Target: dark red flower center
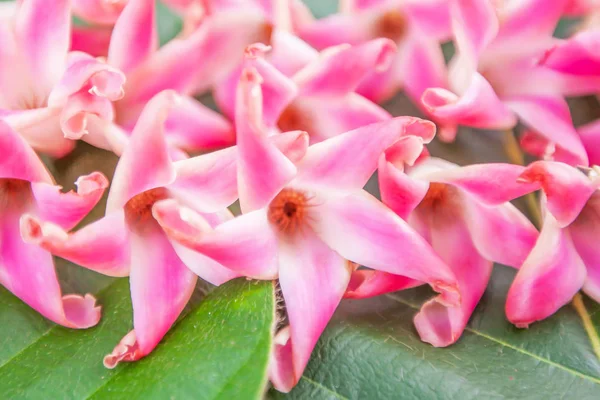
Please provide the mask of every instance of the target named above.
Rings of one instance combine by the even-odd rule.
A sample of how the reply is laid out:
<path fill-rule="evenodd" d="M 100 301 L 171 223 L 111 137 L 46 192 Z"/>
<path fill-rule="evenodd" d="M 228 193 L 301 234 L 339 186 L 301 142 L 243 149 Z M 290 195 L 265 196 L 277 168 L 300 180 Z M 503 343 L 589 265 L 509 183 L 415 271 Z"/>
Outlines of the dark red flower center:
<path fill-rule="evenodd" d="M 0 178 L 0 210 L 16 206 L 23 209 L 29 202 L 32 196 L 31 189 L 31 183 L 28 181 L 12 178 Z"/>
<path fill-rule="evenodd" d="M 408 27 L 408 22 L 404 13 L 398 10 L 389 10 L 380 17 L 376 23 L 375 33 L 374 37 L 384 37 L 392 40 L 396 42 L 400 41 L 406 34 Z"/>
<path fill-rule="evenodd" d="M 125 219 L 130 228 L 137 229 L 143 228 L 146 225 L 153 220 L 152 209 L 153 204 L 161 200 L 168 198 L 169 194 L 167 189 L 163 187 L 159 187 L 145 191 L 131 198 L 124 206 L 125 214 Z"/>
<path fill-rule="evenodd" d="M 268 219 L 278 231 L 287 235 L 292 235 L 301 229 L 307 218 L 308 197 L 303 193 L 293 189 L 285 188 L 270 203 L 268 209 Z"/>
<path fill-rule="evenodd" d="M 446 184 L 434 182 L 431 182 L 428 191 L 423 199 L 420 204 L 421 207 L 437 208 L 446 203 L 449 197 L 449 188 Z"/>
<path fill-rule="evenodd" d="M 288 131 L 299 130 L 307 132 L 310 134 L 312 133 L 312 126 L 310 116 L 305 112 L 302 109 L 297 103 L 298 102 L 293 102 L 282 112 L 277 123 L 279 128 L 284 132 Z"/>

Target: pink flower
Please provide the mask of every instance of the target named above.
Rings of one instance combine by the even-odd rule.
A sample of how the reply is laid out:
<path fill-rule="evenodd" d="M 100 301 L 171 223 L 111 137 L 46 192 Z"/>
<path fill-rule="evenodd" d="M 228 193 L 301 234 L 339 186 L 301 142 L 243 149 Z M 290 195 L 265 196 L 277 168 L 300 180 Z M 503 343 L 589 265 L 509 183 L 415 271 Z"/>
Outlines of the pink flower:
<path fill-rule="evenodd" d="M 177 101 L 175 93 L 167 91 L 159 94 L 149 102 L 139 118 L 129 143 L 118 164 L 110 190 L 105 217 L 71 234 L 50 223 L 44 223 L 31 216 L 22 221 L 22 231 L 25 239 L 57 255 L 85 267 L 110 276 L 130 276 L 130 281 L 134 314 L 134 328 L 104 361 L 106 367 L 113 368 L 121 361 L 134 361 L 150 353 L 175 321 L 191 296 L 197 279 L 196 274 L 214 284 L 220 284 L 238 275 L 202 255 L 191 251 L 169 240 L 153 215 L 157 206 L 174 199 L 198 213 L 213 227 L 233 217 L 226 208 L 237 199 L 237 149 L 233 147 L 205 155 L 176 162 L 171 161 L 164 135 L 164 124 L 169 107 Z M 277 145 L 287 152 L 298 142 L 298 134 L 285 135 L 277 135 Z"/>
<path fill-rule="evenodd" d="M 506 6 L 497 8 L 488 0 L 451 0 L 451 8 L 454 36 L 457 53 L 451 62 L 450 79 L 451 91 L 444 88 L 431 88 L 425 91 L 422 98 L 423 104 L 433 116 L 442 121 L 487 129 L 512 129 L 517 122 L 517 117 L 526 125 L 569 152 L 578 163 L 587 165 L 588 161 L 582 144 L 574 129 L 567 103 L 562 96 L 580 94 L 599 84 L 595 81 L 559 73 L 539 64 L 546 50 L 559 40 L 552 37 L 556 24 L 565 10 L 567 0 L 560 0 L 549 3 L 541 0 L 527 0 L 519 2 L 518 6 Z"/>
<path fill-rule="evenodd" d="M 453 274 L 420 236 L 390 210 L 362 188 L 377 166 L 377 159 L 383 150 L 402 137 L 414 134 L 427 143 L 433 138 L 435 129 L 432 123 L 413 117 L 400 117 L 354 130 L 311 146 L 306 150 L 306 154 L 298 153 L 292 158 L 284 156 L 270 141 L 262 120 L 262 95 L 259 76 L 254 68 L 243 71 L 239 87 L 236 120 L 239 153 L 238 184 L 243 215 L 211 229 L 198 218 L 183 218 L 176 202 L 155 210 L 164 227 L 176 241 L 209 257 L 242 275 L 258 279 L 279 279 L 290 324 L 276 334 L 270 369 L 271 380 L 278 390 L 289 391 L 300 379 L 314 346 L 346 290 L 353 268 L 347 260 L 392 273 L 401 274 L 428 283 L 441 294 L 439 299 L 446 304 L 456 304 L 460 301 Z"/>
<path fill-rule="evenodd" d="M 110 120 L 112 116 L 111 102 L 122 96 L 121 86 L 125 81 L 122 73 L 100 61 L 80 53 L 67 56 L 70 33 L 70 9 L 68 0 L 53 1 L 51 5 L 39 0 L 24 0 L 16 3 L 13 16 L 0 27 L 0 57 L 3 67 L 0 73 L 0 117 L 7 122 L 37 150 L 56 156 L 61 156 L 69 152 L 75 144 L 71 139 L 82 137 L 87 131 L 87 120 L 92 116 Z M 86 62 L 78 62 L 85 58 Z"/>
<path fill-rule="evenodd" d="M 392 118 L 389 113 L 369 100 L 354 92 L 360 81 L 371 71 L 387 69 L 395 53 L 395 44 L 387 39 L 377 39 L 355 46 L 342 45 L 329 48 L 320 53 L 296 37 L 284 31 L 275 31 L 272 38 L 272 48 L 258 43 L 247 48 L 243 67 L 254 67 L 262 77 L 265 92 L 264 101 L 264 120 L 269 128 L 286 131 L 298 129 L 309 132 L 312 144 L 371 123 L 383 121 Z M 233 116 L 235 107 L 235 89 L 240 76 L 240 71 L 236 71 L 215 89 L 215 98 L 220 108 L 225 114 Z M 272 106 L 273 101 L 278 107 Z"/>
<path fill-rule="evenodd" d="M 600 229 L 600 194 L 597 189 L 599 181 L 593 172 L 590 178 L 574 168 L 560 162 L 538 161 L 529 165 L 519 178 L 523 181 L 540 186 L 545 196 L 542 200 L 542 205 L 545 210 L 543 227 L 534 248 L 521 267 L 508 293 L 506 307 L 507 318 L 518 327 L 525 327 L 534 322 L 545 319 L 571 300 L 581 288 L 593 299 L 600 302 L 600 252 L 597 245 L 598 233 Z"/>
<path fill-rule="evenodd" d="M 96 205 L 108 184 L 107 178 L 97 172 L 81 177 L 76 181 L 77 192 L 62 193 L 60 186 L 55 185 L 52 178 L 32 149 L 26 144 L 24 140 L 5 123 L 0 121 L 0 152 L 3 156 L 0 162 L 0 261 L 0 283 L 18 297 L 45 317 L 66 327 L 83 329 L 96 325 L 100 318 L 100 307 L 95 305 L 95 298 L 89 294 L 83 296 L 72 294 L 62 295 L 51 254 L 44 250 L 23 241 L 19 232 L 20 221 L 32 215 L 66 229 L 70 229 L 82 220 L 89 211 Z"/>
<path fill-rule="evenodd" d="M 449 38 L 451 34 L 448 0 L 342 0 L 340 13 L 306 24 L 298 28 L 299 36 L 318 49 L 345 43 L 357 45 L 379 37 L 386 37 L 398 45 L 398 53 L 391 61 L 391 65 L 389 69 L 372 71 L 360 82 L 357 92 L 370 100 L 380 103 L 390 98 L 399 90 L 403 88 L 409 98 L 426 112 L 421 105 L 420 99 L 425 89 L 432 87 L 448 87 L 447 69 L 439 42 Z M 456 131 L 456 124 L 439 125 L 438 134 L 442 139 L 455 137 Z"/>
<path fill-rule="evenodd" d="M 531 191 L 532 185 L 519 184 L 516 179 L 525 168 L 510 164 L 481 164 L 462 167 L 437 158 L 423 158 L 403 174 L 402 160 L 413 159 L 420 151 L 418 144 L 405 141 L 388 150 L 380 160 L 378 174 L 383 202 L 407 222 L 429 242 L 434 250 L 453 271 L 458 281 L 458 288 L 461 294 L 461 305 L 449 306 L 434 299 L 424 304 L 414 321 L 421 339 L 437 347 L 449 346 L 458 340 L 487 286 L 494 262 L 516 267 L 521 265 L 535 243 L 537 232 L 533 225 L 508 201 Z M 358 270 L 354 274 L 346 297 L 363 298 L 417 286 L 420 282 L 401 276 L 366 270 Z"/>

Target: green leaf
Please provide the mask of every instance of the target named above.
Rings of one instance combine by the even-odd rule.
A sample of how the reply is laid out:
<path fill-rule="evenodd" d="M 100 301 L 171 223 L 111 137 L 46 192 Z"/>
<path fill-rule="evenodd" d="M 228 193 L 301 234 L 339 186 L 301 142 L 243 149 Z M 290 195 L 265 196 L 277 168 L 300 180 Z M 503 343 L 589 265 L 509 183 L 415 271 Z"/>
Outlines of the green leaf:
<path fill-rule="evenodd" d="M 600 364 L 594 355 L 580 321 L 572 307 L 566 306 L 548 320 L 533 325 L 527 330 L 519 330 L 506 321 L 503 310 L 505 296 L 514 273 L 508 267 L 497 266 L 488 289 L 461 339 L 454 345 L 447 348 L 435 348 L 420 341 L 413 326 L 412 319 L 421 303 L 433 294 L 427 289 L 420 288 L 362 301 L 344 301 L 316 347 L 308 367 L 298 386 L 288 396 L 271 390 L 270 396 L 275 399 L 358 399 L 373 398 L 456 399 L 495 399 L 512 398 L 545 399 L 558 398 L 595 399 L 600 392 Z M 588 307 L 595 316 L 597 326 L 600 321 L 600 306 L 589 301 Z"/>
<path fill-rule="evenodd" d="M 47 329 L 27 346 L 4 362 L 0 369 L 0 392 L 4 397 L 13 399 L 82 398 L 110 398 L 116 393 L 133 398 L 168 398 L 173 396 L 209 399 L 244 398 L 260 398 L 267 383 L 267 365 L 275 316 L 274 290 L 272 282 L 257 282 L 240 279 L 229 282 L 209 293 L 199 306 L 174 326 L 152 354 L 139 362 L 121 365 L 113 370 L 104 369 L 102 359 L 131 328 L 131 308 L 128 279 L 118 279 L 97 297 L 104 308 L 103 319 L 97 327 L 80 331 L 67 329 L 57 326 Z"/>

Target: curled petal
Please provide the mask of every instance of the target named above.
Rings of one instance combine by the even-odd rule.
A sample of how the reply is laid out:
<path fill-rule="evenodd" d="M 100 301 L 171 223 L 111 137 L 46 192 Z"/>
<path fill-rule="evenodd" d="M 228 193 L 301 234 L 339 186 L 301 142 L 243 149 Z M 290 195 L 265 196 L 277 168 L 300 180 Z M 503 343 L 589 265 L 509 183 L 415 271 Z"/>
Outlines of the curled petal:
<path fill-rule="evenodd" d="M 33 194 L 37 202 L 38 212 L 42 220 L 48 221 L 58 225 L 67 230 L 71 229 L 85 217 L 100 200 L 105 190 L 109 185 L 108 179 L 102 174 L 97 171 L 91 174 L 79 177 L 75 184 L 78 190 L 65 193 L 61 192 L 61 187 L 42 182 L 36 182 L 32 183 L 32 188 Z"/>
<path fill-rule="evenodd" d="M 294 75 L 294 80 L 300 89 L 300 95 L 322 95 L 327 96 L 342 95 L 354 91 L 363 78 L 370 72 L 386 70 L 390 65 L 395 55 L 396 49 L 395 43 L 388 39 L 380 38 L 355 46 L 340 45 L 334 48 L 328 48 L 321 53 L 321 57 L 311 63 Z"/>
<path fill-rule="evenodd" d="M 191 210 L 180 206 L 174 200 L 165 200 L 155 204 L 152 213 L 170 239 L 202 254 L 210 258 L 241 275 L 257 279 L 273 279 L 277 277 L 278 269 L 278 262 L 277 258 L 278 242 L 276 236 L 271 227 L 264 210 L 259 210 L 242 215 L 232 220 L 219 225 L 212 229 L 205 219 Z"/>
<path fill-rule="evenodd" d="M 112 104 L 108 99 L 96 96 L 84 91 L 83 91 L 70 96 L 61 111 L 60 120 L 61 128 L 66 138 L 74 140 L 80 139 L 89 133 L 88 128 L 88 119 L 90 115 L 95 115 L 99 118 L 108 121 L 112 121 L 114 117 L 114 112 Z"/>
<path fill-rule="evenodd" d="M 378 178 L 382 202 L 403 219 L 406 220 L 424 198 L 428 190 L 429 186 L 427 182 L 419 179 L 413 179 L 400 170 L 394 165 L 387 160 L 385 155 L 382 155 L 379 162 L 378 173 Z"/>
<path fill-rule="evenodd" d="M 95 298 L 88 294 L 84 296 L 74 295 L 63 296 L 57 278 L 51 254 L 36 245 L 27 243 L 22 240 L 19 231 L 19 215 L 21 204 L 13 204 L 13 207 L 6 207 L 0 217 L 0 241 L 2 245 L 2 263 L 0 267 L 0 283 L 18 297 L 45 317 L 57 323 L 67 327 L 79 329 L 88 328 L 97 324 L 100 318 L 100 307 L 95 305 Z"/>
<path fill-rule="evenodd" d="M 295 237 L 291 243 L 282 243 L 279 258 L 281 267 L 279 278 L 289 320 L 289 332 L 278 332 L 275 341 L 275 352 L 271 355 L 270 376 L 276 390 L 287 392 L 296 384 L 302 375 L 314 346 L 343 296 L 349 281 L 351 271 L 346 261 L 308 230 Z M 285 346 L 291 346 L 290 350 L 285 350 Z"/>
<path fill-rule="evenodd" d="M 125 73 L 128 73 L 145 61 L 148 57 L 158 49 L 158 34 L 156 26 L 155 6 L 155 2 L 144 0 L 128 0 L 126 5 L 115 24 L 108 54 L 108 62 Z"/>
<path fill-rule="evenodd" d="M 421 99 L 423 106 L 427 112 L 440 121 L 481 128 L 492 129 L 506 129 L 514 126 L 517 121 L 515 116 L 500 100 L 487 80 L 477 72 L 472 77 L 471 83 L 463 95 L 459 97 L 453 93 L 443 88 L 432 88 L 425 90 Z"/>
<path fill-rule="evenodd" d="M 49 96 L 48 103 L 49 107 L 59 107 L 65 104 L 70 96 L 84 89 L 97 96 L 105 98 L 112 101 L 115 101 L 123 97 L 123 86 L 126 79 L 124 74 L 119 70 L 101 61 L 86 54 L 77 52 L 78 53 L 71 53 L 69 64 L 62 78 L 53 89 Z"/>
<path fill-rule="evenodd" d="M 434 299 L 425 303 L 414 319 L 415 326 L 422 340 L 431 344 L 436 347 L 444 347 L 456 342 L 461 335 L 469 319 L 485 290 L 492 270 L 492 262 L 481 257 L 471 242 L 470 235 L 463 223 L 459 220 L 450 223 L 445 219 L 443 223 L 435 224 L 431 232 L 432 245 L 437 253 L 452 270 L 457 278 L 461 296 L 461 304 L 456 306 L 447 306 Z"/>
<path fill-rule="evenodd" d="M 528 166 L 519 178 L 524 181 L 539 184 L 547 197 L 547 207 L 561 227 L 567 226 L 578 216 L 590 197 L 596 189 L 591 180 L 575 168 L 563 163 L 546 161 L 536 161 Z"/>
<path fill-rule="evenodd" d="M 506 306 L 506 314 L 509 321 L 521 328 L 527 328 L 531 323 L 545 319 L 554 313 L 561 307 L 569 302 L 572 298 L 582 287 L 586 278 L 586 268 L 574 246 L 569 232 L 561 228 L 556 220 L 550 213 L 546 213 L 543 226 L 537 243 L 517 274 L 508 292 Z"/>
<path fill-rule="evenodd" d="M 140 352 L 134 329 L 122 338 L 118 345 L 114 348 L 112 352 L 104 357 L 103 364 L 106 368 L 111 369 L 115 368 L 121 361 L 130 362 L 135 361 L 145 356 Z"/>
<path fill-rule="evenodd" d="M 430 143 L 435 133 L 435 125 L 428 121 L 412 117 L 398 117 L 390 120 L 365 126 L 313 145 L 308 149 L 305 157 L 297 163 L 298 171 L 298 180 L 310 185 L 315 185 L 335 190 L 358 189 L 362 188 L 376 169 L 380 155 L 389 147 L 401 138 L 411 135 L 421 137 L 425 143 Z"/>
<path fill-rule="evenodd" d="M 412 288 L 424 284 L 422 282 L 402 276 L 375 270 L 357 270 L 352 273 L 348 287 L 343 298 L 359 299 L 372 297 L 401 290 Z"/>
<path fill-rule="evenodd" d="M 133 131 L 129 142 L 116 168 L 107 204 L 107 212 L 113 211 L 124 206 L 127 201 L 135 195 L 149 189 L 168 185 L 175 179 L 175 169 L 172 164 L 164 133 L 164 125 L 170 106 L 178 99 L 173 91 L 164 91 L 155 96 L 145 107 L 140 116 Z"/>
<path fill-rule="evenodd" d="M 311 225 L 320 238 L 343 257 L 358 264 L 393 274 L 401 275 L 430 284 L 437 291 L 441 292 L 443 304 L 458 304 L 460 300 L 456 279 L 452 271 L 435 254 L 426 242 L 404 221 L 373 197 L 362 191 L 355 194 L 327 199 L 324 203 L 314 207 L 311 211 L 312 220 Z"/>
<path fill-rule="evenodd" d="M 242 74 L 238 88 L 236 103 L 236 115 L 237 145 L 239 153 L 238 176 L 238 183 L 240 203 L 243 213 L 265 207 L 284 186 L 292 180 L 296 173 L 296 168 L 293 163 L 280 152 L 267 138 L 267 131 L 263 125 L 262 114 L 262 91 L 261 87 L 262 79 L 254 68 L 245 68 Z"/>
<path fill-rule="evenodd" d="M 187 96 L 180 99 L 170 110 L 165 125 L 166 130 L 169 142 L 178 147 L 192 151 L 196 151 L 229 146 L 235 144 L 235 132 L 231 124 L 224 117 L 193 99 Z"/>
<path fill-rule="evenodd" d="M 505 99 L 507 104 L 519 117 L 525 124 L 554 143 L 555 143 L 578 158 L 580 165 L 588 166 L 588 159 L 583 145 L 573 125 L 567 102 L 562 97 L 546 96 L 517 96 Z"/>
<path fill-rule="evenodd" d="M 113 213 L 80 229 L 73 233 L 67 233 L 60 226 L 47 222 L 43 222 L 31 215 L 23 215 L 20 222 L 21 235 L 25 242 L 34 244 L 55 255 L 92 270 L 110 276 L 127 276 L 129 272 L 130 259 L 129 254 L 128 238 L 122 213 Z"/>
<path fill-rule="evenodd" d="M 4 155 L 0 159 L 0 177 L 19 179 L 32 182 L 40 182 L 51 183 L 53 180 L 49 173 L 41 161 L 32 149 L 9 125 L 0 120 L 0 153 Z"/>

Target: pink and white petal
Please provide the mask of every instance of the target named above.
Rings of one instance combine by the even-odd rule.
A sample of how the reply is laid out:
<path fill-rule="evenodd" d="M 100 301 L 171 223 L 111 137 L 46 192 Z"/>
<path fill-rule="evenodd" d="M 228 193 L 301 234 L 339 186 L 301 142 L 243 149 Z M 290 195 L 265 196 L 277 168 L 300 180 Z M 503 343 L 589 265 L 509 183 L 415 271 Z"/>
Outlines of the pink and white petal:
<path fill-rule="evenodd" d="M 360 299 L 367 298 L 397 291 L 411 288 L 422 285 L 424 283 L 419 281 L 399 275 L 392 274 L 385 272 L 374 270 L 357 270 L 352 273 L 348 287 L 343 298 Z"/>
<path fill-rule="evenodd" d="M 467 89 L 461 97 L 443 88 L 429 88 L 423 93 L 421 101 L 426 112 L 441 122 L 457 124 L 487 129 L 505 129 L 514 127 L 517 122 L 515 115 L 503 103 L 498 97 L 489 83 L 481 74 L 475 72 Z"/>
<path fill-rule="evenodd" d="M 96 325 L 100 318 L 100 307 L 95 305 L 95 298 L 88 294 L 84 296 L 72 295 L 63 296 L 57 278 L 51 254 L 37 246 L 23 241 L 19 232 L 19 220 L 22 204 L 15 207 L 4 208 L 0 214 L 0 249 L 2 256 L 0 263 L 0 283 L 18 297 L 45 317 L 56 323 L 70 328 L 83 329 Z"/>
<path fill-rule="evenodd" d="M 272 136 L 269 138 L 282 153 L 291 161 L 295 163 L 304 157 L 308 148 L 309 142 L 309 137 L 306 131 L 288 131 Z"/>
<path fill-rule="evenodd" d="M 262 111 L 263 99 L 261 85 L 262 79 L 254 68 L 246 68 L 242 73 L 237 91 L 235 117 L 235 122 L 237 133 L 237 146 L 239 154 L 238 167 L 238 185 L 240 204 L 242 212 L 248 212 L 265 207 L 285 185 L 293 179 L 296 173 L 296 168 L 292 162 L 271 142 L 267 139 L 268 133 L 264 125 Z"/>
<path fill-rule="evenodd" d="M 483 0 L 454 0 L 450 2 L 450 7 L 455 44 L 460 55 L 464 63 L 464 67 L 471 73 L 476 71 L 478 62 L 481 55 L 486 48 L 497 36 L 499 29 L 499 19 L 496 13 L 494 6 L 491 1 Z"/>
<path fill-rule="evenodd" d="M 580 217 L 576 219 L 572 225 L 568 228 L 574 245 L 578 253 L 585 265 L 587 270 L 587 276 L 584 284 L 583 289 L 588 295 L 598 302 L 600 302 L 600 252 L 597 245 L 597 239 L 600 227 L 600 196 L 597 191 L 590 199 L 583 211 Z"/>
<path fill-rule="evenodd" d="M 72 151 L 76 143 L 69 139 L 65 138 L 60 126 L 60 108 L 38 108 L 30 110 L 9 112 L 2 112 L 1 118 L 24 138 L 26 142 L 36 150 L 50 155 L 57 158 L 61 158 Z"/>
<path fill-rule="evenodd" d="M 336 98 L 322 97 L 299 97 L 284 111 L 278 121 L 278 127 L 283 130 L 291 130 L 300 129 L 310 133 L 311 144 L 317 143 L 346 132 L 374 123 L 391 119 L 391 115 L 385 109 L 356 93 L 350 93 L 345 96 Z"/>
<path fill-rule="evenodd" d="M 569 39 L 560 42 L 546 53 L 540 63 L 545 66 L 560 72 L 587 76 L 600 74 L 600 58 L 597 53 L 600 46 L 600 31 L 596 30 L 590 30 L 581 32 Z"/>
<path fill-rule="evenodd" d="M 289 321 L 289 336 L 285 345 L 282 340 L 275 339 L 276 347 L 291 345 L 291 356 L 277 358 L 280 352 L 274 351 L 270 375 L 277 390 L 287 392 L 296 384 L 301 377 L 314 347 L 342 298 L 350 279 L 351 269 L 345 260 L 310 231 L 306 230 L 289 242 L 282 242 L 280 246 L 279 257 L 281 267 L 279 279 Z"/>
<path fill-rule="evenodd" d="M 35 84 L 32 88 L 35 92 L 37 98 L 45 98 L 63 73 L 70 42 L 71 14 L 70 0 L 57 0 L 53 2 L 52 7 L 48 7 L 47 1 L 41 0 L 29 0 L 20 2 L 15 18 L 15 31 L 17 40 L 27 63 L 28 72 L 35 77 Z"/>
<path fill-rule="evenodd" d="M 376 170 L 380 155 L 389 147 L 401 138 L 411 135 L 421 137 L 425 143 L 430 143 L 435 133 L 435 126 L 432 122 L 413 117 L 397 117 L 389 120 L 365 126 L 310 146 L 305 157 L 297 163 L 298 171 L 298 180 L 308 185 L 318 186 L 338 190 L 361 189 Z"/>
<path fill-rule="evenodd" d="M 375 71 L 370 73 L 365 76 L 356 89 L 357 93 L 376 103 L 381 104 L 393 97 L 403 86 L 405 62 L 403 55 L 403 47 L 400 47 L 398 53 L 392 62 L 389 68 L 384 71 Z"/>
<path fill-rule="evenodd" d="M 286 76 L 291 77 L 304 67 L 318 58 L 319 54 L 314 48 L 297 36 L 289 32 L 277 29 L 272 34 L 271 42 L 272 48 L 268 56 L 268 61 Z"/>
<path fill-rule="evenodd" d="M 130 265 L 128 234 L 125 227 L 123 213 L 115 212 L 104 217 L 72 233 L 68 233 L 59 226 L 49 222 L 44 222 L 31 215 L 27 214 L 21 217 L 21 236 L 25 242 L 36 245 L 53 254 L 89 269 L 106 275 L 120 277 L 129 275 Z"/>
<path fill-rule="evenodd" d="M 18 179 L 33 182 L 39 182 L 50 183 L 54 181 L 48 171 L 33 150 L 7 123 L 0 121 L 0 153 L 4 155 L 0 159 L 0 178 L 7 178 Z"/>
<path fill-rule="evenodd" d="M 107 203 L 107 212 L 113 211 L 124 206 L 127 201 L 138 193 L 154 188 L 169 185 L 175 178 L 175 169 L 170 158 L 164 131 L 164 125 L 171 105 L 177 101 L 177 95 L 171 91 L 164 91 L 155 96 L 145 107 L 137 122 L 133 131 L 128 145 L 122 155 L 116 168 Z"/>
<path fill-rule="evenodd" d="M 245 214 L 212 228 L 204 218 L 189 208 L 183 207 L 173 200 L 158 201 L 153 207 L 153 215 L 168 236 L 171 240 L 198 252 L 240 275 L 258 279 L 276 279 L 278 272 L 278 261 L 277 257 L 278 241 L 276 236 L 269 223 L 265 210 L 259 210 Z"/>
<path fill-rule="evenodd" d="M 114 66 L 127 74 L 143 63 L 152 54 L 158 49 L 158 34 L 156 25 L 155 6 L 155 2 L 144 0 L 129 0 L 116 22 L 114 27 L 108 54 L 108 63 Z"/>
<path fill-rule="evenodd" d="M 471 241 L 471 236 L 463 222 L 459 219 L 450 222 L 447 218 L 444 222 L 436 223 L 432 230 L 432 246 L 440 257 L 452 270 L 457 278 L 461 296 L 461 305 L 450 307 L 441 303 L 436 298 L 426 302 L 414 319 L 415 326 L 422 340 L 431 344 L 436 347 L 445 347 L 456 342 L 460 337 L 466 325 L 485 290 L 491 274 L 493 263 L 480 255 Z"/>
<path fill-rule="evenodd" d="M 234 278 L 240 277 L 240 274 L 223 266 L 223 265 L 212 259 L 175 241 L 171 240 L 171 243 L 178 256 L 191 271 L 202 279 L 213 285 L 218 286 Z"/>
<path fill-rule="evenodd" d="M 385 38 L 379 38 L 354 46 L 349 46 L 345 44 L 329 48 L 323 51 L 318 59 L 305 66 L 302 70 L 295 74 L 293 78 L 299 88 L 301 95 L 318 96 L 338 96 L 353 92 L 368 73 L 375 71 L 383 71 L 390 67 L 396 53 L 396 46 L 394 42 Z"/>
<path fill-rule="evenodd" d="M 69 97 L 61 111 L 60 120 L 61 129 L 65 137 L 72 140 L 76 140 L 81 139 L 88 134 L 88 120 L 90 115 L 94 115 L 100 119 L 111 122 L 114 118 L 114 112 L 112 104 L 108 99 L 94 95 L 86 91 L 81 91 Z"/>
<path fill-rule="evenodd" d="M 73 51 L 84 52 L 96 57 L 107 57 L 112 33 L 112 27 L 96 26 L 85 26 L 73 25 L 71 35 L 71 45 L 70 50 Z"/>
<path fill-rule="evenodd" d="M 534 183 L 540 185 L 547 199 L 546 207 L 558 222 L 561 227 L 565 227 L 575 220 L 580 213 L 587 202 L 595 191 L 596 187 L 588 177 L 575 168 L 563 163 L 548 161 L 536 161 L 529 165 L 521 175 L 520 179 L 526 182 Z"/>
<path fill-rule="evenodd" d="M 62 187 L 42 182 L 33 182 L 31 186 L 33 194 L 37 203 L 38 213 L 41 219 L 58 225 L 66 230 L 70 230 L 82 220 L 96 205 L 103 195 L 105 190 L 110 185 L 108 180 L 101 172 L 93 172 L 91 174 L 79 177 L 75 183 L 77 191 L 61 192 Z"/>
<path fill-rule="evenodd" d="M 191 97 L 183 96 L 170 110 L 167 118 L 165 124 L 166 133 L 169 143 L 181 148 L 191 151 L 196 151 L 230 146 L 235 143 L 235 132 L 230 122 L 225 118 L 216 112 L 203 105 Z"/>
<path fill-rule="evenodd" d="M 320 238 L 343 257 L 358 264 L 393 274 L 401 275 L 430 284 L 434 289 L 442 294 L 442 301 L 446 304 L 458 304 L 460 300 L 456 278 L 447 265 L 439 259 L 424 239 L 390 209 L 366 192 L 358 191 L 351 195 L 331 197 L 311 210 L 311 226 Z"/>
<path fill-rule="evenodd" d="M 72 10 L 74 14 L 88 22 L 105 25 L 111 25 L 115 23 L 127 3 L 127 0 L 108 1 L 104 0 L 72 0 Z"/>
<path fill-rule="evenodd" d="M 69 61 L 66 71 L 60 80 L 53 88 L 48 99 L 48 105 L 51 107 L 59 107 L 64 105 L 70 96 L 82 90 L 89 90 L 91 94 L 113 101 L 115 101 L 123 97 L 123 88 L 126 78 L 123 72 L 109 65 L 102 61 L 87 54 L 79 52 L 73 52 L 69 54 Z"/>
<path fill-rule="evenodd" d="M 345 43 L 352 45 L 363 43 L 371 39 L 378 37 L 381 29 L 379 20 L 381 16 L 379 12 L 353 14 L 334 14 L 318 20 L 301 27 L 298 34 L 300 38 L 319 50 Z"/>
<path fill-rule="evenodd" d="M 432 36 L 438 41 L 445 41 L 451 38 L 452 32 L 452 23 L 450 13 L 449 0 L 429 0 L 425 1 L 409 1 L 402 5 L 410 17 L 411 21 L 420 32 Z"/>
<path fill-rule="evenodd" d="M 600 120 L 595 121 L 579 127 L 577 131 L 584 146 L 587 152 L 588 157 L 590 165 L 600 165 Z"/>
<path fill-rule="evenodd" d="M 465 221 L 468 232 L 478 253 L 487 260 L 518 268 L 522 265 L 534 246 L 538 236 L 538 232 L 530 221 L 515 207 L 510 203 L 491 207 L 480 203 L 472 198 L 464 201 Z"/>
<path fill-rule="evenodd" d="M 431 182 L 436 182 L 450 184 L 464 190 L 480 202 L 491 206 L 500 205 L 507 202 L 539 189 L 539 183 L 524 181 L 522 177 L 525 167 L 513 164 L 498 163 L 474 164 L 460 167 L 440 159 L 430 158 L 417 166 L 410 174 L 414 175 L 418 174 L 421 179 L 425 179 Z M 420 168 L 427 168 L 428 164 L 440 166 L 443 168 L 421 173 L 417 170 Z"/>
<path fill-rule="evenodd" d="M 382 202 L 403 219 L 407 220 L 408 216 L 413 212 L 425 196 L 429 187 L 428 182 L 423 180 L 413 179 L 397 168 L 382 155 L 379 162 L 378 173 L 378 179 Z"/>
<path fill-rule="evenodd" d="M 566 101 L 561 97 L 549 96 L 516 96 L 505 99 L 506 104 L 514 111 L 525 124 L 554 143 L 578 157 L 581 165 L 588 166 L 588 159 L 584 147 L 573 125 L 569 109 Z"/>
<path fill-rule="evenodd" d="M 532 323 L 546 318 L 553 314 L 561 307 L 569 302 L 572 298 L 583 286 L 586 278 L 586 268 L 575 248 L 568 230 L 562 229 L 559 224 L 550 213 L 546 213 L 543 226 L 537 243 L 517 274 L 508 292 L 506 306 L 506 314 L 509 321 L 521 328 L 526 328 Z"/>
<path fill-rule="evenodd" d="M 196 275 L 184 265 L 177 255 L 163 231 L 153 221 L 141 232 L 131 232 L 131 265 L 130 282 L 133 311 L 134 328 L 136 340 L 136 356 L 140 358 L 150 353 L 158 344 L 177 319 L 192 295 L 197 279 Z"/>
<path fill-rule="evenodd" d="M 502 23 L 498 36 L 498 40 L 506 41 L 517 40 L 521 43 L 524 41 L 534 41 L 551 37 L 560 19 L 564 15 L 565 7 L 570 0 L 558 0 L 548 3 L 543 0 L 519 0 L 521 1 L 508 3 L 506 7 L 502 10 Z M 541 6 L 544 10 L 544 13 L 539 12 Z"/>
<path fill-rule="evenodd" d="M 250 11 L 242 13 L 232 11 L 217 14 L 208 19 L 191 35 L 183 40 L 172 40 L 153 55 L 133 73 L 128 75 L 125 102 L 130 105 L 143 104 L 156 94 L 165 89 L 173 89 L 180 93 L 202 92 L 220 81 L 236 68 L 242 60 L 244 50 L 248 45 L 258 42 L 268 42 L 272 28 L 261 13 Z M 233 25 L 237 29 L 230 29 Z"/>
<path fill-rule="evenodd" d="M 213 86 L 212 94 L 218 109 L 222 114 L 230 120 L 235 119 L 235 106 L 236 90 L 240 78 L 242 67 L 235 69 Z"/>

